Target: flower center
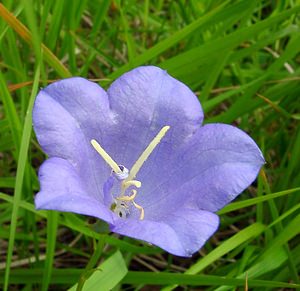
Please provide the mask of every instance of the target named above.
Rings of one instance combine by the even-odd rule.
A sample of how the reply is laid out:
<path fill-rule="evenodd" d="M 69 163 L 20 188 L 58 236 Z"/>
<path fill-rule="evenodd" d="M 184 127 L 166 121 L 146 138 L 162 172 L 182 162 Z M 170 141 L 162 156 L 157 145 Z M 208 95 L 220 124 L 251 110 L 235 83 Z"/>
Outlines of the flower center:
<path fill-rule="evenodd" d="M 141 182 L 134 179 L 144 163 L 148 158 L 153 151 L 160 142 L 170 128 L 170 126 L 164 126 L 160 131 L 149 144 L 134 164 L 130 171 L 122 165 L 118 165 L 111 157 L 101 146 L 96 140 L 92 139 L 91 143 L 94 148 L 101 156 L 104 160 L 111 168 L 116 178 L 121 181 L 121 185 L 120 194 L 115 200 L 110 209 L 120 217 L 125 219 L 130 213 L 130 206 L 131 204 L 140 211 L 140 220 L 144 220 L 144 208 L 135 202 L 134 200 L 137 195 L 137 190 L 132 188 L 130 195 L 127 195 L 126 192 L 130 186 L 131 187 L 140 188 L 142 184 Z"/>

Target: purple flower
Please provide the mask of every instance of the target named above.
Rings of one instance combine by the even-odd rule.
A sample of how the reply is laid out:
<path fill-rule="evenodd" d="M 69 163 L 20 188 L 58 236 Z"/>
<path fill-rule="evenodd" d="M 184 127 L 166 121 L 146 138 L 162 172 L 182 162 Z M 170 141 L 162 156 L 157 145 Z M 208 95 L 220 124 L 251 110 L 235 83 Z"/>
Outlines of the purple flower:
<path fill-rule="evenodd" d="M 209 124 L 202 126 L 203 112 L 199 101 L 189 88 L 157 67 L 147 66 L 137 68 L 125 74 L 115 81 L 106 92 L 96 84 L 82 78 L 76 77 L 56 82 L 41 90 L 36 99 L 33 114 L 34 127 L 38 140 L 44 151 L 49 157 L 40 168 L 39 177 L 41 188 L 35 199 L 36 208 L 73 212 L 96 217 L 109 223 L 111 231 L 152 243 L 173 254 L 180 256 L 190 256 L 199 249 L 216 230 L 220 219 L 214 213 L 232 200 L 254 181 L 264 161 L 261 152 L 253 140 L 244 132 L 232 126 L 223 124 Z"/>

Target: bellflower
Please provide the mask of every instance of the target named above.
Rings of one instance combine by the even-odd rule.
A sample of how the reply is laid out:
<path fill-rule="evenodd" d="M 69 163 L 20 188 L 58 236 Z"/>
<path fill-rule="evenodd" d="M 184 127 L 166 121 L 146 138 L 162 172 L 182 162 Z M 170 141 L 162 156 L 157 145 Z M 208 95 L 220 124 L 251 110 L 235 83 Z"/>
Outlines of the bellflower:
<path fill-rule="evenodd" d="M 253 140 L 244 132 L 232 126 L 223 124 L 212 124 L 202 125 L 203 111 L 197 98 L 188 87 L 157 67 L 146 66 L 137 68 L 125 74 L 115 81 L 106 93 L 100 86 L 83 78 L 75 77 L 56 82 L 41 90 L 36 98 L 33 114 L 34 128 L 40 145 L 49 158 L 42 165 L 39 171 L 40 190 L 35 199 L 36 208 L 72 212 L 96 217 L 105 221 L 110 225 L 111 231 L 152 243 L 173 254 L 180 256 L 190 256 L 199 249 L 216 230 L 219 223 L 219 217 L 214 213 L 232 200 L 254 181 L 264 161 L 261 152 Z"/>

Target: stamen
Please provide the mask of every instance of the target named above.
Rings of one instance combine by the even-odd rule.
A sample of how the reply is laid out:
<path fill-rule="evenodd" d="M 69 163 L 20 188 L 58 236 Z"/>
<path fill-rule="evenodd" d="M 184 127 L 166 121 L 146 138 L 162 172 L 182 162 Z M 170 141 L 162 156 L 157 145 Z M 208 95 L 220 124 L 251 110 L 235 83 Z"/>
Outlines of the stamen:
<path fill-rule="evenodd" d="M 140 188 L 142 184 L 139 180 L 134 180 L 138 172 L 141 168 L 144 163 L 160 142 L 170 128 L 170 126 L 164 126 L 160 131 L 154 138 L 146 148 L 137 160 L 128 174 L 128 169 L 121 165 L 118 165 L 110 156 L 100 145 L 95 139 L 91 139 L 91 143 L 94 148 L 101 156 L 104 160 L 112 169 L 116 178 L 121 181 L 121 192 L 119 197 L 115 198 L 114 203 L 112 204 L 110 209 L 120 217 L 125 219 L 130 213 L 129 203 L 132 203 L 134 207 L 140 211 L 140 220 L 144 220 L 144 208 L 135 202 L 134 200 L 137 195 L 137 191 L 134 189 L 131 190 L 131 195 L 129 196 L 125 195 L 126 190 L 130 187 L 133 186 L 137 188 Z"/>
<path fill-rule="evenodd" d="M 133 205 L 138 209 L 139 209 L 141 213 L 140 214 L 140 220 L 143 220 L 144 218 L 144 208 L 133 201 L 132 200 Z"/>
<path fill-rule="evenodd" d="M 91 143 L 94 148 L 101 156 L 104 160 L 113 170 L 116 174 L 122 174 L 122 171 L 119 166 L 110 156 L 100 145 L 96 140 L 92 139 L 91 142 Z"/>
<path fill-rule="evenodd" d="M 170 126 L 164 126 L 160 131 L 154 138 L 147 147 L 135 163 L 131 169 L 129 175 L 127 179 L 126 178 L 127 181 L 132 180 L 135 178 L 138 172 L 144 163 L 148 158 L 155 148 L 160 142 L 170 128 Z"/>
<path fill-rule="evenodd" d="M 122 201 L 133 201 L 133 200 L 136 196 L 137 195 L 137 191 L 133 189 L 132 191 L 132 195 L 130 196 L 124 196 L 118 197 L 115 199 Z"/>
<path fill-rule="evenodd" d="M 123 185 L 121 186 L 124 187 L 126 189 L 131 186 L 135 186 L 136 188 L 140 188 L 142 184 L 140 181 L 136 180 L 131 180 L 129 181 L 124 181 Z"/>
<path fill-rule="evenodd" d="M 129 209 L 129 208 L 126 202 L 122 201 L 116 201 L 115 206 L 112 210 L 113 210 L 113 212 L 117 214 L 119 217 L 124 218 L 125 218 L 130 214 Z"/>

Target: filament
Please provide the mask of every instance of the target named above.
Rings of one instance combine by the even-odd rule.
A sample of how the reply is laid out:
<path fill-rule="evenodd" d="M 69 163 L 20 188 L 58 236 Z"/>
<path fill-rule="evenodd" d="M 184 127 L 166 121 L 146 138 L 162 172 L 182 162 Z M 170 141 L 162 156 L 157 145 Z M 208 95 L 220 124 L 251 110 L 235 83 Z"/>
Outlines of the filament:
<path fill-rule="evenodd" d="M 122 171 L 118 165 L 110 156 L 100 145 L 94 138 L 93 140 L 92 138 L 91 143 L 94 148 L 100 155 L 108 165 L 112 168 L 114 172 L 118 174 L 122 174 Z"/>
<path fill-rule="evenodd" d="M 133 180 L 136 176 L 138 172 L 144 163 L 148 158 L 155 148 L 160 142 L 170 128 L 170 126 L 164 126 L 160 131 L 154 138 L 147 147 L 135 163 L 131 169 L 128 178 L 125 180 Z"/>

